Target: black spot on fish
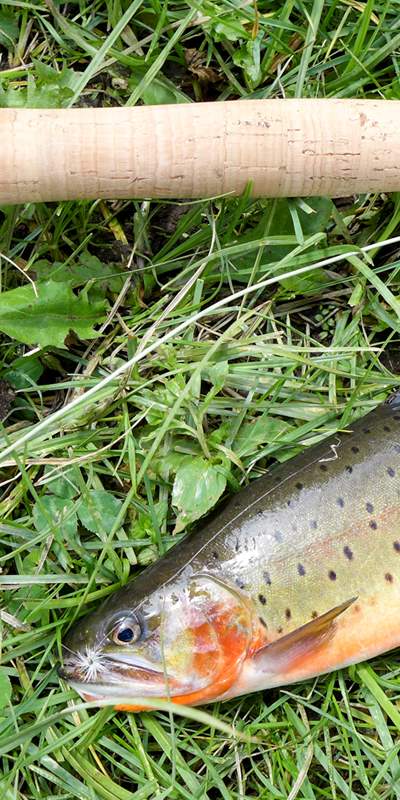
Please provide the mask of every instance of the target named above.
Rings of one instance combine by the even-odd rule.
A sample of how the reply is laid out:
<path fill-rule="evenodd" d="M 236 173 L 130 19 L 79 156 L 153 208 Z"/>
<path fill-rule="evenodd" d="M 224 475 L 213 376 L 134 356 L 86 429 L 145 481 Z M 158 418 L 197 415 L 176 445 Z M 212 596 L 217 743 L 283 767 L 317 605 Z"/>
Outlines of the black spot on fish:
<path fill-rule="evenodd" d="M 344 507 L 344 499 L 342 497 L 338 497 L 336 500 L 337 505 L 342 508 Z"/>
<path fill-rule="evenodd" d="M 394 550 L 398 553 L 400 553 L 400 542 L 396 540 L 396 541 L 393 542 L 393 546 Z"/>
<path fill-rule="evenodd" d="M 270 576 L 268 572 L 264 572 L 263 575 L 264 581 L 266 585 L 270 586 L 271 584 L 271 580 Z"/>
<path fill-rule="evenodd" d="M 279 626 L 277 629 L 277 633 L 280 634 L 281 634 L 283 630 L 282 626 Z"/>
<path fill-rule="evenodd" d="M 258 597 L 259 600 L 262 605 L 265 605 L 267 601 L 265 596 L 263 594 L 259 594 Z"/>
<path fill-rule="evenodd" d="M 297 570 L 299 575 L 302 576 L 304 576 L 306 571 L 305 572 L 305 568 L 303 564 L 299 563 L 297 566 Z"/>
<path fill-rule="evenodd" d="M 388 432 L 392 431 L 391 430 L 390 426 L 386 425 L 384 427 L 384 431 Z"/>
<path fill-rule="evenodd" d="M 329 468 L 325 465 L 327 464 L 320 464 L 320 470 L 324 472 L 326 472 L 328 469 Z"/>
<path fill-rule="evenodd" d="M 369 527 L 374 530 L 377 530 L 378 524 L 377 526 L 377 522 L 375 520 L 371 520 L 369 523 Z"/>
<path fill-rule="evenodd" d="M 264 619 L 260 616 L 259 618 L 259 622 L 263 625 L 263 627 L 267 629 L 267 624 Z"/>
<path fill-rule="evenodd" d="M 328 574 L 330 580 L 335 581 L 337 577 L 336 572 L 334 570 L 330 570 Z"/>
<path fill-rule="evenodd" d="M 366 509 L 368 513 L 373 513 L 374 509 L 374 507 L 372 503 L 368 502 L 366 504 Z"/>
<path fill-rule="evenodd" d="M 314 610 L 315 611 L 312 611 L 311 617 L 314 619 L 318 617 L 318 612 Z"/>
<path fill-rule="evenodd" d="M 390 573 L 386 573 L 385 576 L 385 580 L 390 583 L 394 582 L 393 581 L 393 575 Z"/>
<path fill-rule="evenodd" d="M 395 475 L 395 471 L 392 467 L 388 467 L 390 468 L 387 468 L 387 473 L 390 477 L 394 477 Z"/>
<path fill-rule="evenodd" d="M 356 454 L 359 453 L 359 448 L 356 446 L 354 444 L 351 448 L 352 452 Z"/>
<path fill-rule="evenodd" d="M 235 551 L 238 552 L 239 552 L 240 547 L 239 540 L 236 540 L 235 547 Z"/>
<path fill-rule="evenodd" d="M 343 549 L 343 552 L 345 556 L 348 560 L 352 560 L 353 558 L 353 553 L 349 546 L 346 545 Z"/>
<path fill-rule="evenodd" d="M 316 528 L 317 530 L 317 521 L 314 519 L 310 521 L 310 527 L 315 530 Z"/>
<path fill-rule="evenodd" d="M 393 419 L 398 420 L 400 420 L 400 415 L 398 414 L 394 414 L 393 417 Z"/>
<path fill-rule="evenodd" d="M 346 473 L 347 471 L 350 475 L 353 471 L 353 467 L 350 465 L 346 465 L 345 467 Z"/>
<path fill-rule="evenodd" d="M 291 499 L 287 500 L 286 506 L 287 505 L 289 508 L 292 504 L 292 500 Z"/>
<path fill-rule="evenodd" d="M 213 558 L 215 559 L 219 559 L 219 555 L 217 551 L 213 551 L 212 554 Z"/>
<path fill-rule="evenodd" d="M 288 621 L 291 617 L 291 612 L 290 608 L 286 608 L 285 612 L 285 616 Z"/>
<path fill-rule="evenodd" d="M 370 434 L 370 429 L 368 428 L 363 428 L 363 433 L 366 434 Z"/>
<path fill-rule="evenodd" d="M 236 585 L 242 590 L 245 589 L 245 584 L 241 579 L 237 578 L 235 580 Z"/>
<path fill-rule="evenodd" d="M 299 491 L 303 489 L 304 487 L 302 483 L 301 482 L 297 482 L 296 485 L 296 487 Z"/>

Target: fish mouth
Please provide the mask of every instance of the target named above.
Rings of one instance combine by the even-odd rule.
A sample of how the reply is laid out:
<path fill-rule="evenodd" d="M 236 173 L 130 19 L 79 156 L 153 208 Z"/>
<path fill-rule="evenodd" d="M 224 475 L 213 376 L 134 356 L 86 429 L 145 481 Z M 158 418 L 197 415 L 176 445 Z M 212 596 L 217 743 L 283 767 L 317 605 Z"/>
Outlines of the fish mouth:
<path fill-rule="evenodd" d="M 208 685 L 196 689 L 192 680 L 180 679 L 156 668 L 152 663 L 140 657 L 136 658 L 125 656 L 121 658 L 103 657 L 97 666 L 88 667 L 88 655 L 78 654 L 75 658 L 70 656 L 58 668 L 58 673 L 82 698 L 86 702 L 104 703 L 118 710 L 141 711 L 150 708 L 145 704 L 147 697 L 150 701 L 167 700 L 180 704 L 193 700 L 203 703 L 208 699 Z M 150 707 L 154 708 L 153 702 Z"/>
<path fill-rule="evenodd" d="M 172 679 L 165 671 L 158 670 L 152 663 L 140 657 L 134 660 L 124 657 L 113 658 L 109 656 L 100 658 L 86 654 L 66 659 L 63 664 L 58 667 L 58 675 L 63 679 L 85 699 L 111 699 L 130 696 L 159 696 L 167 691 L 171 685 Z"/>
<path fill-rule="evenodd" d="M 72 679 L 64 675 L 63 670 L 59 670 L 60 676 L 67 680 L 69 686 L 77 692 L 85 702 L 102 701 L 106 701 L 111 705 L 115 705 L 120 702 L 135 702 L 135 698 L 140 698 L 142 702 L 145 697 L 154 698 L 159 698 L 163 693 L 162 687 L 156 688 L 155 686 L 150 690 L 148 684 L 141 686 L 138 682 L 133 685 L 120 685 L 113 683 L 89 683 Z M 165 694 L 165 683 L 163 689 Z"/>

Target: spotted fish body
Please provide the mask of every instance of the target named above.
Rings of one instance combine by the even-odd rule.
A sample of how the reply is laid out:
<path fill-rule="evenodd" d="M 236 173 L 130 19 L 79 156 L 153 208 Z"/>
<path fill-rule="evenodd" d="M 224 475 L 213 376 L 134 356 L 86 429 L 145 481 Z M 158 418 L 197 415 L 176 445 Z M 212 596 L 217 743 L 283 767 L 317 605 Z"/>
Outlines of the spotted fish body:
<path fill-rule="evenodd" d="M 95 613 L 85 618 L 70 634 L 63 675 L 85 696 L 114 698 L 131 693 L 142 696 L 169 697 L 176 702 L 198 704 L 214 699 L 224 699 L 255 690 L 290 683 L 357 662 L 400 645 L 400 400 L 383 406 L 352 425 L 351 429 L 307 450 L 239 492 L 220 511 L 136 579 L 110 597 Z M 115 625 L 134 619 L 138 624 L 138 641 L 123 647 L 115 635 Z M 92 680 L 82 665 L 89 647 L 100 665 Z"/>

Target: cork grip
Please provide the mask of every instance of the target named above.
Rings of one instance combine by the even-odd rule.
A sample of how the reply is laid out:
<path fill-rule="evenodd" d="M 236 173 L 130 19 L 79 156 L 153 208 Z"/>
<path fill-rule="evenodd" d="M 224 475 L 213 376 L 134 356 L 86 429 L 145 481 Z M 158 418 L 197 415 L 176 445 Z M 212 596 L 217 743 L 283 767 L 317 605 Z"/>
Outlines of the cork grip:
<path fill-rule="evenodd" d="M 324 195 L 333 197 L 368 191 L 400 191 L 400 101 L 321 99 L 280 100 L 248 100 L 123 108 L 21 109 L 0 109 L 0 204 L 7 204 L 31 201 L 50 201 L 85 198 L 202 198 L 225 194 L 240 194 L 251 180 L 253 196 L 266 197 Z"/>

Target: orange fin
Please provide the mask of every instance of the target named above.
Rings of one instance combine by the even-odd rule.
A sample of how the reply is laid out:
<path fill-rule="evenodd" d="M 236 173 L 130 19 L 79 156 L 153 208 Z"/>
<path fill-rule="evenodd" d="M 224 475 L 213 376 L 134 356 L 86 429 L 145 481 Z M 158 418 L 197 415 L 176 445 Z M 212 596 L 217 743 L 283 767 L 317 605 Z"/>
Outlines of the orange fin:
<path fill-rule="evenodd" d="M 339 615 L 348 609 L 357 598 L 352 598 L 333 608 L 327 612 L 260 649 L 253 655 L 252 662 L 259 670 L 272 673 L 277 672 L 289 672 L 296 668 L 298 664 L 309 656 L 335 634 L 335 621 Z"/>

